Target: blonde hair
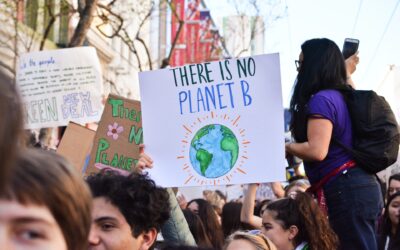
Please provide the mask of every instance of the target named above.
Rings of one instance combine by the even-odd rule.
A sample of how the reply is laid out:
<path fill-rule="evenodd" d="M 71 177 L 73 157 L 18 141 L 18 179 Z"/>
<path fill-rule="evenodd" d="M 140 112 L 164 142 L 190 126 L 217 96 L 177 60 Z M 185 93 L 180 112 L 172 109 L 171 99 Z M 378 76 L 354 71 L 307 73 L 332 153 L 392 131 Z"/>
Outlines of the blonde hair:
<path fill-rule="evenodd" d="M 244 240 L 250 243 L 258 250 L 275 250 L 277 249 L 273 243 L 265 236 L 260 232 L 259 232 L 255 234 L 247 232 L 239 231 L 237 231 L 229 236 L 226 240 L 224 245 L 223 250 L 226 250 L 231 243 L 235 240 Z"/>

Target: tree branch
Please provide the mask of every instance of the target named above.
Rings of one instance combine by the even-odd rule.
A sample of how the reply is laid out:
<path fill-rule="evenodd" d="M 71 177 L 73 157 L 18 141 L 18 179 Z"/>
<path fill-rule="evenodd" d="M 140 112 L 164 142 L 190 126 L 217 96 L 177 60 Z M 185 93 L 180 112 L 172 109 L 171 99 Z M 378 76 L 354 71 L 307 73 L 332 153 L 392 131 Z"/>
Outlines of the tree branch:
<path fill-rule="evenodd" d="M 112 38 L 116 36 L 120 32 L 122 28 L 124 23 L 124 19 L 118 14 L 111 10 L 110 6 L 113 6 L 109 4 L 109 5 L 106 6 L 100 3 L 98 3 L 97 6 L 104 10 L 109 14 L 117 19 L 118 19 L 118 23 L 115 28 L 112 24 L 117 22 L 110 19 L 109 16 L 103 13 L 99 14 L 99 18 L 102 19 L 103 23 L 96 26 L 97 30 L 104 36 L 108 38 Z M 114 32 L 110 35 L 106 34 L 101 28 L 104 24 L 108 24 L 109 22 L 112 27 L 113 31 Z"/>
<path fill-rule="evenodd" d="M 153 69 L 152 65 L 151 56 L 149 49 L 146 44 L 144 40 L 138 36 L 137 35 L 136 40 L 137 40 L 142 44 L 145 50 L 146 54 L 148 58 L 149 64 L 149 69 L 151 70 Z"/>
<path fill-rule="evenodd" d="M 184 20 L 181 19 L 176 11 L 174 4 L 172 4 L 172 1 L 165 0 L 170 8 L 173 14 L 178 21 L 179 22 L 179 26 L 175 37 L 171 45 L 171 48 L 167 57 L 167 58 L 163 60 L 163 64 L 168 62 L 168 66 L 170 64 L 170 60 L 173 52 L 174 50 L 179 37 L 184 25 Z M 166 59 L 166 62 L 165 61 Z"/>
<path fill-rule="evenodd" d="M 0 61 L 0 67 L 2 67 L 6 69 L 11 73 L 14 75 L 16 74 L 15 70 L 11 67 L 5 63 L 1 60 Z"/>
<path fill-rule="evenodd" d="M 74 47 L 81 46 L 83 43 L 86 37 L 87 31 L 88 31 L 93 20 L 94 16 L 93 14 L 96 9 L 98 0 L 86 0 L 85 3 L 84 7 L 82 9 L 83 0 L 81 0 L 77 2 L 81 4 L 78 5 L 78 9 L 80 16 L 80 18 L 77 26 L 69 44 L 68 47 Z"/>

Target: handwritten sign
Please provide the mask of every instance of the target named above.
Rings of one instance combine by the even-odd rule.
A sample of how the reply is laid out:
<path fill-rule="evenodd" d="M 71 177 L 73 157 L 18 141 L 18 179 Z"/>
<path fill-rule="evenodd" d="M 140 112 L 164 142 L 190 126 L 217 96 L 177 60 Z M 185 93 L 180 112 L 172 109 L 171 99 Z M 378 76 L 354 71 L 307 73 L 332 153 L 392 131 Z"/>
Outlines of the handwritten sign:
<path fill-rule="evenodd" d="M 67 125 L 70 120 L 79 123 L 97 122 L 100 118 L 102 110 L 101 100 L 102 88 L 102 76 L 99 61 L 94 48 L 88 47 L 75 48 L 35 52 L 20 55 L 17 76 L 17 82 L 19 86 L 22 97 L 24 99 L 26 112 L 26 129 L 32 129 Z"/>
<path fill-rule="evenodd" d="M 88 174 L 99 171 L 105 168 L 110 168 L 123 174 L 129 173 L 134 169 L 139 157 L 139 149 L 138 145 L 143 142 L 143 134 L 141 116 L 140 102 L 113 95 L 110 95 L 106 102 L 105 108 L 96 133 L 88 167 L 84 172 Z"/>
<path fill-rule="evenodd" d="M 88 163 L 89 155 L 91 151 L 95 134 L 95 131 L 92 130 L 78 124 L 72 122 L 69 123 L 63 136 L 57 149 L 57 153 L 63 156 L 73 164 L 76 169 L 80 172 L 83 170 Z"/>
<path fill-rule="evenodd" d="M 139 73 L 144 133 L 146 152 L 154 159 L 154 168 L 148 172 L 160 186 L 189 186 L 233 184 L 285 180 L 283 104 L 282 103 L 279 62 L 279 54 L 259 56 L 187 65 L 181 67 Z"/>

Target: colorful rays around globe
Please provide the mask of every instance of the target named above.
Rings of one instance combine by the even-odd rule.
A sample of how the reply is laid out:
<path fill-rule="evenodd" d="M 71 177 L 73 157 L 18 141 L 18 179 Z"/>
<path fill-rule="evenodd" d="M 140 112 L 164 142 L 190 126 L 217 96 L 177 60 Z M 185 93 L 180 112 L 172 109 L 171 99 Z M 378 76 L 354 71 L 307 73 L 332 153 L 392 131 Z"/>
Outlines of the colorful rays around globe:
<path fill-rule="evenodd" d="M 197 118 L 190 124 L 182 124 L 184 136 L 181 140 L 181 145 L 177 159 L 183 162 L 182 169 L 188 176 L 182 185 L 222 185 L 229 184 L 236 174 L 247 174 L 245 164 L 248 159 L 248 148 L 251 142 L 246 139 L 246 130 L 240 126 L 240 115 L 233 117 L 227 114 L 219 114 L 211 111 L 209 114 Z M 202 136 L 215 127 L 219 129 L 224 136 L 224 140 L 219 140 L 221 146 L 225 152 L 229 152 L 229 168 L 217 169 L 216 174 L 207 170 L 207 166 L 220 166 L 224 165 L 223 161 L 217 163 L 217 157 L 212 158 L 216 150 L 211 148 L 211 158 L 204 145 L 206 142 L 212 140 L 206 138 L 201 141 Z M 199 160 L 199 163 L 195 163 L 195 159 Z M 215 135 L 215 130 L 212 134 Z"/>

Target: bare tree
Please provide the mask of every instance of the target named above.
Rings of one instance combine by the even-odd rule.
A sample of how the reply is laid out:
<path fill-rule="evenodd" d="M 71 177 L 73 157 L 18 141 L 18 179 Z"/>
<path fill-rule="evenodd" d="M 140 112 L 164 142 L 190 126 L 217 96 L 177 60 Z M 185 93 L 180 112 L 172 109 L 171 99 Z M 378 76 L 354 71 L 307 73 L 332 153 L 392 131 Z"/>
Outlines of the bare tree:
<path fill-rule="evenodd" d="M 46 4 L 32 7 L 37 15 L 39 13 L 46 15 L 47 18 L 39 24 L 35 19 L 38 16 L 34 16 L 32 20 L 41 27 L 30 27 L 24 24 L 24 16 L 22 15 L 25 5 L 40 3 L 37 1 L 11 0 L 0 0 L 0 21 L 3 25 L 0 31 L 0 45 L 1 53 L 7 58 L 12 58 L 13 63 L 9 63 L 4 61 L 0 61 L 0 66 L 8 70 L 11 74 L 15 76 L 16 70 L 16 62 L 20 53 L 35 50 L 43 50 L 46 42 L 55 23 L 62 15 L 68 15 L 68 17 L 77 12 L 79 15 L 79 20 L 77 25 L 73 32 L 73 36 L 68 44 L 69 48 L 82 45 L 93 20 L 95 11 L 99 0 L 78 0 L 78 9 L 74 9 L 72 5 L 66 0 L 59 0 L 63 6 L 67 6 L 67 12 L 61 10 L 55 14 L 54 9 L 54 1 L 46 1 Z M 30 15 L 33 13 L 26 13 L 25 14 Z"/>
<path fill-rule="evenodd" d="M 153 59 L 150 52 L 149 46 L 142 37 L 143 28 L 150 19 L 155 10 L 154 1 L 142 0 L 134 4 L 134 6 L 125 5 L 123 10 L 119 9 L 117 4 L 114 4 L 118 1 L 115 0 L 107 5 L 98 4 L 99 8 L 97 14 L 102 21 L 102 23 L 96 26 L 96 27 L 100 33 L 109 38 L 119 37 L 127 45 L 129 49 L 135 56 L 138 66 L 139 71 L 142 71 L 146 65 L 150 71 L 153 69 Z M 168 8 L 178 21 L 179 25 L 175 39 L 172 41 L 168 55 L 162 61 L 162 66 L 168 65 L 180 34 L 183 29 L 184 21 L 181 17 L 180 19 L 172 0 L 160 0 L 166 3 Z M 133 15 L 137 16 L 138 26 L 133 32 L 129 30 L 131 24 L 126 22 L 127 18 L 124 17 L 127 15 Z M 137 47 L 141 45 L 145 52 L 146 58 L 143 58 L 139 55 Z M 109 26 L 111 30 L 104 29 L 105 24 Z"/>
<path fill-rule="evenodd" d="M 283 4 L 279 1 L 273 0 L 250 0 L 246 1 L 234 0 L 228 0 L 234 7 L 236 11 L 236 16 L 231 18 L 236 21 L 228 23 L 226 27 L 229 34 L 232 34 L 229 39 L 236 38 L 241 40 L 239 41 L 224 41 L 226 42 L 230 42 L 234 44 L 234 46 L 230 46 L 231 51 L 228 52 L 235 57 L 239 57 L 244 54 L 242 53 L 251 52 L 251 48 L 257 37 L 264 34 L 267 28 L 276 21 L 287 15 L 286 8 L 282 8 Z"/>
<path fill-rule="evenodd" d="M 89 29 L 93 20 L 95 11 L 97 7 L 98 0 L 78 0 L 78 5 L 79 21 L 77 26 L 74 31 L 74 33 L 68 46 L 68 47 L 72 47 L 81 46 L 83 43 L 86 37 L 87 32 Z"/>

